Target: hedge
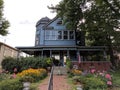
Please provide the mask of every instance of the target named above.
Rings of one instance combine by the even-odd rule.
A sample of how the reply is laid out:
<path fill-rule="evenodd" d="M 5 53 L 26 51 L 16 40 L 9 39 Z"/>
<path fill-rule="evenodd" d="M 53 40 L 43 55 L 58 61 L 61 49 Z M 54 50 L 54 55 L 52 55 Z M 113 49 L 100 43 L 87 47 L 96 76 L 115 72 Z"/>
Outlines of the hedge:
<path fill-rule="evenodd" d="M 19 60 L 20 59 L 16 59 L 9 57 L 5 58 L 2 62 L 2 68 L 5 70 L 11 72 L 9 73 L 13 73 L 15 68 L 17 68 L 17 72 L 20 72 L 29 68 L 35 68 L 33 69 L 42 68 L 47 68 L 48 64 L 47 61 L 51 59 L 50 58 L 46 58 L 34 57 L 28 57 L 22 58 Z"/>

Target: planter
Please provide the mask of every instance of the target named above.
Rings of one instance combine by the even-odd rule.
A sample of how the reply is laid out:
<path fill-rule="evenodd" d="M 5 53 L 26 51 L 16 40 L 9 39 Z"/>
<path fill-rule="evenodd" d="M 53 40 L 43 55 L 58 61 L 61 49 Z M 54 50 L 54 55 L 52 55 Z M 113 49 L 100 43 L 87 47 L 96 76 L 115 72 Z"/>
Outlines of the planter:
<path fill-rule="evenodd" d="M 23 90 L 30 90 L 30 82 L 23 82 Z"/>

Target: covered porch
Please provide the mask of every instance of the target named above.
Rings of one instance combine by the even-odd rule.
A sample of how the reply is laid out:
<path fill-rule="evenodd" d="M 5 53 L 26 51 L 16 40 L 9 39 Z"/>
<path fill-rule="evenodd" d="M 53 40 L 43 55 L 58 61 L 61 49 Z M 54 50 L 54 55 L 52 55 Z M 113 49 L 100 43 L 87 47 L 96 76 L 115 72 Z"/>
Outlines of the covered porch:
<path fill-rule="evenodd" d="M 66 58 L 69 58 L 71 61 L 72 59 L 73 65 L 76 65 L 80 67 L 81 68 L 86 69 L 88 67 L 93 67 L 91 66 L 97 67 L 102 65 L 103 66 L 104 66 L 103 63 L 102 64 L 100 63 L 99 65 L 99 61 L 100 62 L 104 62 L 106 67 L 106 63 L 108 66 L 107 55 L 106 53 L 107 49 L 107 48 L 103 46 L 94 46 L 90 47 L 82 46 L 41 46 L 37 47 L 16 47 L 21 51 L 27 53 L 27 54 L 41 57 L 47 57 L 54 58 L 60 62 L 59 65 L 64 66 L 66 62 Z M 95 56 L 95 55 L 99 54 L 100 54 L 100 57 L 96 59 Z M 96 62 L 98 64 L 95 64 Z M 92 64 L 93 62 L 94 64 Z"/>

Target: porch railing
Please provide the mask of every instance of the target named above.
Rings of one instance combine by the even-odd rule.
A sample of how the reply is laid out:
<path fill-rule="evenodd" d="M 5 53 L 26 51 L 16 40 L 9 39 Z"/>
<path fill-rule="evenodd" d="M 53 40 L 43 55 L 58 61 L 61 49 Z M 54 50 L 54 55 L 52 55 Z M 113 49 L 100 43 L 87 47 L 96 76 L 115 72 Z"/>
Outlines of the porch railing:
<path fill-rule="evenodd" d="M 53 90 L 53 74 L 54 66 L 52 66 L 52 67 L 49 80 L 48 85 L 48 90 Z"/>

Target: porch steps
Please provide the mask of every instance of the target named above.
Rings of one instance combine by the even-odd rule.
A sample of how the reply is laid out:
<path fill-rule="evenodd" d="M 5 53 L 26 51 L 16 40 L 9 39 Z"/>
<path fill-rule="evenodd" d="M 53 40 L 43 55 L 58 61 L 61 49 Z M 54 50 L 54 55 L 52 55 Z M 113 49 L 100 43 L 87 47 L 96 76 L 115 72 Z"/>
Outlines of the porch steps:
<path fill-rule="evenodd" d="M 54 69 L 53 74 L 56 75 L 66 75 L 67 74 L 67 70 L 66 67 L 60 66 L 55 66 Z"/>

